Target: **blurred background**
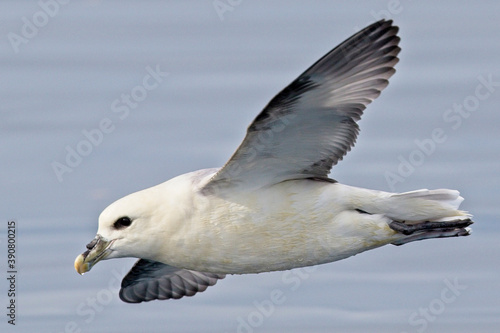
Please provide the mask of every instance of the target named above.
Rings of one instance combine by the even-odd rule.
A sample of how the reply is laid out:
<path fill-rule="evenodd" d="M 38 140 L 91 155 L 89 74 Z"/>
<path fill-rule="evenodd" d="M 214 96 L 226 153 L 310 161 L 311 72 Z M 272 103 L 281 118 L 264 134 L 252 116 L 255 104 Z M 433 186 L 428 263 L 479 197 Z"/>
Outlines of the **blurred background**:
<path fill-rule="evenodd" d="M 5 277 L 0 284 L 1 332 L 473 332 L 497 332 L 500 325 L 499 254 L 500 120 L 500 79 L 500 2 L 383 0 L 350 2 L 209 0 L 201 1 L 39 1 L 0 1 L 0 157 L 0 268 Z M 189 171 L 223 165 L 242 140 L 247 126 L 270 99 L 316 60 L 358 30 L 380 18 L 393 19 L 400 28 L 401 59 L 387 89 L 365 112 L 356 146 L 330 175 L 345 184 L 387 191 L 407 191 L 422 188 L 457 188 L 466 199 L 461 207 L 475 215 L 471 237 L 417 242 L 400 247 L 386 246 L 340 262 L 291 271 L 229 277 L 195 297 L 130 305 L 118 299 L 119 282 L 136 260 L 124 259 L 101 262 L 82 278 L 74 271 L 73 262 L 96 233 L 98 215 L 108 204 L 125 195 Z M 7 231 L 9 221 L 16 221 L 16 326 L 8 324 Z M 278 302 L 272 297 L 273 292 L 282 295 Z"/>

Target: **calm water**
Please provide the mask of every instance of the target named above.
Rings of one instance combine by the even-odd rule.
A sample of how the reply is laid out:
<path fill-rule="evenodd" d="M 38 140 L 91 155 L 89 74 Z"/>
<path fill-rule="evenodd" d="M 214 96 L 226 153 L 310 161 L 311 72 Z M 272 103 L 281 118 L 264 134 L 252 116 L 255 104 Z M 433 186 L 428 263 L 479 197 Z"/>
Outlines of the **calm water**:
<path fill-rule="evenodd" d="M 438 5 L 420 1 L 367 1 L 349 5 L 323 1 L 236 1 L 224 12 L 217 12 L 212 1 L 74 1 L 56 6 L 54 0 L 41 0 L 42 7 L 34 1 L 4 1 L 0 3 L 0 86 L 1 190 L 0 210 L 2 214 L 0 268 L 7 278 L 7 221 L 15 218 L 17 225 L 16 327 L 7 324 L 8 282 L 0 283 L 1 332 L 285 332 L 497 332 L 500 328 L 499 252 L 500 122 L 500 46 L 498 39 L 500 4 L 492 1 L 479 5 L 463 1 L 441 1 Z M 362 131 L 355 148 L 334 170 L 332 176 L 343 183 L 382 190 L 404 191 L 420 188 L 457 188 L 466 199 L 462 207 L 475 214 L 474 234 L 468 238 L 436 240 L 382 248 L 339 262 L 303 270 L 229 277 L 193 298 L 133 305 L 118 301 L 119 282 L 134 262 L 130 259 L 103 261 L 82 278 L 73 269 L 73 259 L 95 235 L 98 215 L 105 206 L 125 194 L 156 184 L 187 171 L 222 165 L 242 140 L 246 126 L 270 98 L 328 50 L 381 15 L 392 17 L 401 28 L 402 49 L 396 75 L 379 99 L 370 106 L 360 124 Z M 139 88 L 150 71 L 160 72 L 148 91 Z M 121 94 L 142 93 L 140 103 L 126 105 Z M 283 296 L 272 304 L 271 293 L 276 290 Z M 439 141 L 430 141 L 435 130 L 442 134 Z M 463 106 L 463 113 L 453 113 L 454 105 Z M 67 156 L 78 149 L 86 156 Z M 412 168 L 400 166 L 413 158 Z M 55 173 L 54 164 L 67 166 Z M 92 136 L 94 144 L 86 144 L 86 136 Z"/>

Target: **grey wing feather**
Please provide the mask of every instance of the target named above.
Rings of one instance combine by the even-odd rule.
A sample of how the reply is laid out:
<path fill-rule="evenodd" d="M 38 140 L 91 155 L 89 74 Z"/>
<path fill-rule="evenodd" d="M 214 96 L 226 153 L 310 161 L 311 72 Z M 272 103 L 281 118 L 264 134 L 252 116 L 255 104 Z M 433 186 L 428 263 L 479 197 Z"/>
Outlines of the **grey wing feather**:
<path fill-rule="evenodd" d="M 329 180 L 328 175 L 333 165 L 338 163 L 354 144 L 359 130 L 357 123 L 367 105 L 373 101 L 388 84 L 388 78 L 394 74 L 394 65 L 398 62 L 399 44 L 398 29 L 391 21 L 382 20 L 369 26 L 346 40 L 315 63 L 287 87 L 274 97 L 248 128 L 246 136 L 240 146 L 226 164 L 201 190 L 206 193 L 211 193 L 229 188 L 233 189 L 239 187 L 250 190 L 292 179 L 301 179 L 308 178 Z"/>
<path fill-rule="evenodd" d="M 187 296 L 192 296 L 197 293 L 204 291 L 208 287 L 216 284 L 217 280 L 225 278 L 224 274 L 207 273 L 177 268 L 159 262 L 143 259 L 139 259 L 123 280 L 119 294 L 121 300 L 130 303 L 139 303 L 145 301 L 171 299 L 178 299 Z"/>

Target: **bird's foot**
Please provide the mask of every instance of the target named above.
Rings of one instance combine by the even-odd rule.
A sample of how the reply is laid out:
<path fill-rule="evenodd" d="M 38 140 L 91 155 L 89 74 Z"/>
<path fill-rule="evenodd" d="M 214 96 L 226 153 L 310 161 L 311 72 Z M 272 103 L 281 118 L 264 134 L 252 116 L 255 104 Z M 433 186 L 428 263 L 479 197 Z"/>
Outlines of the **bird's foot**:
<path fill-rule="evenodd" d="M 395 245 L 402 245 L 411 242 L 425 239 L 436 238 L 466 236 L 470 235 L 471 229 L 466 227 L 474 223 L 471 219 L 466 218 L 464 219 L 458 219 L 449 221 L 435 222 L 426 222 L 414 224 L 405 224 L 404 222 L 394 221 L 389 224 L 389 227 L 396 231 L 408 236 L 392 243 Z"/>

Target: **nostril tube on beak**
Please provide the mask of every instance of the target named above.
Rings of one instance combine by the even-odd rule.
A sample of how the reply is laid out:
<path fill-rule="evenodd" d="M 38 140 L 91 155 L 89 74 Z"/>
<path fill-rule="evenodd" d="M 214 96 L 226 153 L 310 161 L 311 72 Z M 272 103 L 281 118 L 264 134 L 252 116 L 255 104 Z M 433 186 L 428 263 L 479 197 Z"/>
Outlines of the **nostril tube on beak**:
<path fill-rule="evenodd" d="M 90 243 L 86 245 L 86 248 L 89 250 L 91 250 L 97 243 L 99 239 L 99 238 L 97 235 Z"/>

